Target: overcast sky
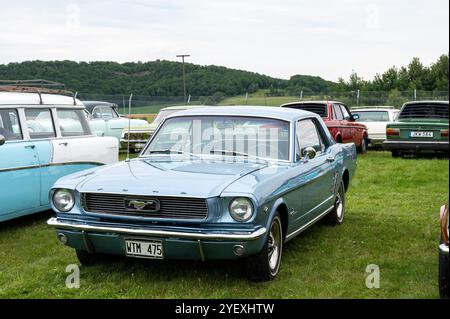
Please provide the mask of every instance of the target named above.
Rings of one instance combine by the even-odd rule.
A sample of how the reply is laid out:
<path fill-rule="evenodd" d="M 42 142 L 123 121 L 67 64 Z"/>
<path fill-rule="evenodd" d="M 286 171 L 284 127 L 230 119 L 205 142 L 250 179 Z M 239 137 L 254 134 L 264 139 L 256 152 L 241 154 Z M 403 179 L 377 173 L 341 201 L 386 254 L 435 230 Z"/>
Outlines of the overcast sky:
<path fill-rule="evenodd" d="M 252 71 L 286 79 L 295 74 L 318 75 L 329 80 L 336 80 L 341 76 L 347 78 L 353 69 L 367 79 L 393 65 L 399 66 L 406 65 L 416 55 L 426 64 L 433 62 L 440 55 L 449 51 L 449 0 L 338 0 L 270 0 L 110 0 L 44 0 L 34 1 L 14 0 L 0 0 L 0 63 L 18 62 L 26 60 L 65 60 L 85 61 L 104 60 L 123 62 L 127 61 L 176 60 L 175 54 L 186 53 L 192 55 L 186 61 L 204 65 L 212 64 Z"/>

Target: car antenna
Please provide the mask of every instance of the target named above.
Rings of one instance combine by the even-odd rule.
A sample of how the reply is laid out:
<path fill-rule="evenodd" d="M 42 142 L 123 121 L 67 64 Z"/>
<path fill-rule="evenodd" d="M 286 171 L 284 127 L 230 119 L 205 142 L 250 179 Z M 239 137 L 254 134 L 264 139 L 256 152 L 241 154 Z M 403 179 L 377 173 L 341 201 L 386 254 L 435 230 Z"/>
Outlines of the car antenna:
<path fill-rule="evenodd" d="M 75 92 L 73 95 L 73 104 L 74 106 L 77 105 L 76 99 L 77 99 L 78 92 Z"/>
<path fill-rule="evenodd" d="M 126 162 L 129 162 L 130 160 L 130 135 L 131 117 L 131 103 L 133 95 L 131 92 L 129 99 L 129 106 L 128 123 L 128 134 L 127 149 L 127 153 Z"/>

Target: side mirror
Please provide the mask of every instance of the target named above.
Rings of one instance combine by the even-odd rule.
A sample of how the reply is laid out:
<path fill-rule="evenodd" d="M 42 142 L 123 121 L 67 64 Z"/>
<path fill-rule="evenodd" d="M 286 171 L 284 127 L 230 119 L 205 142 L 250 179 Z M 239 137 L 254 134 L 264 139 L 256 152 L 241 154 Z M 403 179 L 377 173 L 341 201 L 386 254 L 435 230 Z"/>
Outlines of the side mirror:
<path fill-rule="evenodd" d="M 308 159 L 312 159 L 316 157 L 316 150 L 312 147 L 306 147 L 302 152 L 303 157 L 307 158 Z"/>
<path fill-rule="evenodd" d="M 360 118 L 359 114 L 352 114 L 350 118 L 351 118 L 351 120 L 355 121 L 359 119 Z"/>
<path fill-rule="evenodd" d="M 2 135 L 0 135 L 0 145 L 1 147 L 4 143 L 5 145 L 6 140 L 4 136 Z"/>

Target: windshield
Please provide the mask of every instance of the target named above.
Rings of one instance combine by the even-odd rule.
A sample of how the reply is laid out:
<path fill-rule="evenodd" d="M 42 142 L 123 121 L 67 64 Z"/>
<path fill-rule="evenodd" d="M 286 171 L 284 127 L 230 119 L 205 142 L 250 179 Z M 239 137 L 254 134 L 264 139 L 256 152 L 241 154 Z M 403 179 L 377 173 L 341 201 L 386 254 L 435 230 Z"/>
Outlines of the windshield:
<path fill-rule="evenodd" d="M 284 160 L 289 160 L 289 123 L 281 120 L 251 117 L 215 116 L 198 116 L 194 117 L 179 117 L 168 119 L 158 131 L 147 148 L 143 155 L 170 154 L 212 155 L 242 157 L 247 158 L 255 157 L 267 159 Z"/>
<path fill-rule="evenodd" d="M 359 115 L 359 119 L 356 121 L 361 122 L 389 122 L 389 113 L 386 111 L 354 111 L 351 113 Z"/>

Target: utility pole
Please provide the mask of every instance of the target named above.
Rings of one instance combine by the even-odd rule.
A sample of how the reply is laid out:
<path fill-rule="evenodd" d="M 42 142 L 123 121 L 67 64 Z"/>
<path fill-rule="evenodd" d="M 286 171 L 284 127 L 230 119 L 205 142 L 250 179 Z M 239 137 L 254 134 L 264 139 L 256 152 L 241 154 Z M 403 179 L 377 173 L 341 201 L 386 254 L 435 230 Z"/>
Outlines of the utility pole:
<path fill-rule="evenodd" d="M 176 57 L 181 57 L 182 59 L 182 65 L 183 83 L 184 101 L 185 105 L 186 103 L 186 86 L 185 69 L 185 64 L 184 66 L 185 57 L 189 57 L 191 56 L 186 54 L 182 54 L 180 55 L 176 55 Z"/>

